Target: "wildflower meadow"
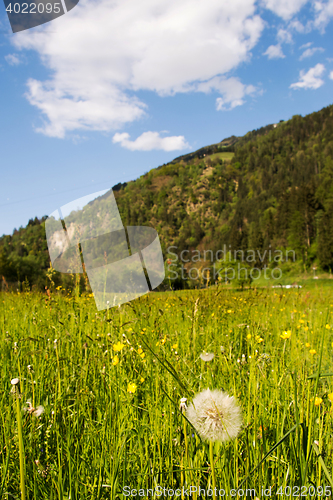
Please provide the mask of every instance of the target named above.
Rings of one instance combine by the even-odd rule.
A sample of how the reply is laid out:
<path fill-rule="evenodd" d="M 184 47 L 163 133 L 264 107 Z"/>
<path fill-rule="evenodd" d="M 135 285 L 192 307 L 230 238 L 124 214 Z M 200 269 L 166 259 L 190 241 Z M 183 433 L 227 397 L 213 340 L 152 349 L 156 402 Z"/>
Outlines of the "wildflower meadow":
<path fill-rule="evenodd" d="M 221 285 L 201 290 L 152 293 L 119 307 L 97 312 L 92 294 L 81 295 L 58 287 L 44 294 L 27 291 L 20 293 L 3 292 L 0 297 L 1 419 L 0 448 L 0 498 L 39 500 L 84 500 L 165 497 L 194 498 L 209 497 L 261 498 L 266 495 L 275 498 L 331 498 L 333 491 L 332 471 L 333 453 L 333 319 L 333 294 L 331 288 L 229 290 Z"/>

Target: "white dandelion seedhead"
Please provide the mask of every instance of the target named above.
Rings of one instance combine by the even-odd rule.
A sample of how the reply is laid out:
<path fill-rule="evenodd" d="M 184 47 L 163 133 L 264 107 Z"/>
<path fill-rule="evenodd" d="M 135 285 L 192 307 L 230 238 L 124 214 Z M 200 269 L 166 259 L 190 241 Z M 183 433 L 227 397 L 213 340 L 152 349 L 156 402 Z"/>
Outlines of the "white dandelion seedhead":
<path fill-rule="evenodd" d="M 20 379 L 18 378 L 15 378 L 11 379 L 11 388 L 10 392 L 12 396 L 16 397 L 21 398 L 20 389 Z"/>
<path fill-rule="evenodd" d="M 186 411 L 187 407 L 186 403 L 187 399 L 188 398 L 181 398 L 180 401 L 180 408 L 179 408 L 181 412 L 184 410 Z"/>
<path fill-rule="evenodd" d="M 195 396 L 192 404 L 189 405 L 186 411 L 186 416 L 203 440 L 214 441 L 227 441 L 236 438 L 241 429 L 242 421 L 241 409 L 233 396 L 231 397 L 226 393 L 219 390 L 214 390 L 206 389 Z"/>
<path fill-rule="evenodd" d="M 44 407 L 41 405 L 40 405 L 36 408 L 34 408 L 30 400 L 29 400 L 25 403 L 29 406 L 24 408 L 24 411 L 26 411 L 36 417 L 40 417 L 44 412 Z"/>
<path fill-rule="evenodd" d="M 204 352 L 200 354 L 200 358 L 204 361 L 206 362 L 211 361 L 214 357 L 214 353 L 210 353 Z"/>

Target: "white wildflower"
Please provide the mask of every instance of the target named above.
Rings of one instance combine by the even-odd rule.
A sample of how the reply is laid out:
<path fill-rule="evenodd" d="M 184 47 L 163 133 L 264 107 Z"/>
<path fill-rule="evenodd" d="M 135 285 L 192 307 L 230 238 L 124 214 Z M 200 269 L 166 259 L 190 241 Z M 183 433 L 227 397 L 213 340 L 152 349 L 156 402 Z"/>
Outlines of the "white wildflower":
<path fill-rule="evenodd" d="M 214 390 L 206 389 L 194 397 L 193 404 L 189 405 L 186 411 L 186 416 L 203 440 L 214 441 L 227 441 L 236 438 L 241 429 L 242 423 L 241 409 L 233 396 L 231 397 L 226 393 L 219 390 Z"/>
<path fill-rule="evenodd" d="M 211 361 L 214 357 L 214 353 L 210 353 L 204 352 L 200 354 L 200 358 L 204 361 L 206 362 Z"/>

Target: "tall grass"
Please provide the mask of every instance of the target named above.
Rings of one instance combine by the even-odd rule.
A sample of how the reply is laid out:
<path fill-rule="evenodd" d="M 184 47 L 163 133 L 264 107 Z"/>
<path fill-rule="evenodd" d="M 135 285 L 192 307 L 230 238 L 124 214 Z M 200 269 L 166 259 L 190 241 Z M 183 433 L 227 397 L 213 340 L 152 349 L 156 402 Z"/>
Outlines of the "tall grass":
<path fill-rule="evenodd" d="M 49 296 L 30 293 L 0 295 L 1 424 L 0 445 L 0 498 L 20 498 L 19 424 L 16 408 L 17 401 L 10 392 L 10 380 L 18 376 L 22 382 L 21 411 L 28 399 L 45 408 L 44 414 L 37 418 L 22 412 L 26 498 L 32 500 L 125 498 L 123 487 L 146 490 L 160 486 L 174 489 L 194 485 L 207 489 L 213 482 L 211 462 L 213 456 L 216 486 L 225 490 L 255 488 L 259 498 L 262 489 L 271 488 L 273 498 L 280 486 L 332 486 L 333 431 L 332 416 L 333 380 L 332 376 L 333 324 L 330 312 L 333 306 L 332 290 L 245 291 L 239 292 L 213 288 L 198 292 L 154 293 L 118 308 L 97 312 L 92 296 L 67 295 L 64 291 L 53 292 Z M 210 453 L 209 443 L 202 442 L 179 408 L 180 397 L 192 399 L 194 394 L 207 387 L 221 389 L 236 397 L 242 407 L 244 424 L 241 434 L 234 442 L 214 443 Z M 198 356 L 204 351 L 215 352 L 214 360 L 205 363 Z M 291 331 L 289 338 L 280 338 L 284 331 Z M 113 348 L 118 343 L 125 345 L 116 352 Z M 277 498 L 288 498 L 288 490 Z"/>

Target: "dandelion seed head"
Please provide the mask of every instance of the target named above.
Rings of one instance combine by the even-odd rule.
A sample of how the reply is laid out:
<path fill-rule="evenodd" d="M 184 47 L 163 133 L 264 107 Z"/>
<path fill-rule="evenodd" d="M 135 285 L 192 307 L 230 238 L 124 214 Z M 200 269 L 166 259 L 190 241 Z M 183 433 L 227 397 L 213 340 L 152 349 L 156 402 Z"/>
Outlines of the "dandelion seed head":
<path fill-rule="evenodd" d="M 241 429 L 242 423 L 241 409 L 233 396 L 231 397 L 226 393 L 216 389 L 214 390 L 206 389 L 195 396 L 193 403 L 189 405 L 186 411 L 186 416 L 203 440 L 212 441 L 227 441 L 236 438 Z"/>
<path fill-rule="evenodd" d="M 181 398 L 180 401 L 180 411 L 186 410 L 187 409 L 187 405 L 186 404 L 187 398 Z"/>
<path fill-rule="evenodd" d="M 32 413 L 35 417 L 37 417 L 41 416 L 44 412 L 44 407 L 41 405 L 37 407 Z"/>
<path fill-rule="evenodd" d="M 210 353 L 204 352 L 200 354 L 200 358 L 204 361 L 206 362 L 211 361 L 214 357 L 214 353 Z"/>
<path fill-rule="evenodd" d="M 20 384 L 18 383 L 20 382 L 19 378 L 14 378 L 11 380 L 11 384 L 14 385 Z"/>

